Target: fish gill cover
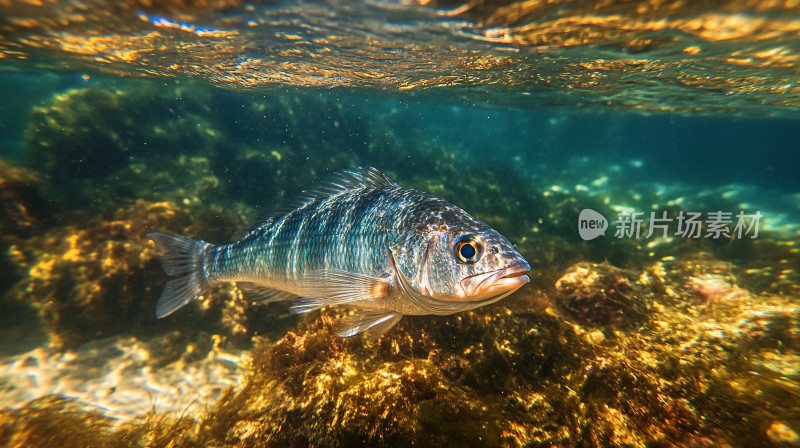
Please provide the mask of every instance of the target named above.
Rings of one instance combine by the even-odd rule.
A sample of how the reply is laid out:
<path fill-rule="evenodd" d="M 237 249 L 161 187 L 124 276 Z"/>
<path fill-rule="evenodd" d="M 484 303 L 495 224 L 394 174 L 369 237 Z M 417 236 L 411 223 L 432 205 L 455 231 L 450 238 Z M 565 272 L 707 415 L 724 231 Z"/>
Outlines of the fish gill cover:
<path fill-rule="evenodd" d="M 800 446 L 799 181 L 798 136 L 798 13 L 794 2 L 225 2 L 69 2 L 0 0 L 0 64 L 2 88 L 0 158 L 0 447 L 153 446 Z M 148 233 L 159 230 L 223 244 L 320 179 L 353 166 L 375 166 L 395 182 L 453 203 L 505 236 L 530 264 L 530 284 L 498 303 L 459 314 L 404 319 L 380 338 L 337 336 L 339 323 L 352 317 L 351 310 L 335 306 L 297 317 L 286 303 L 257 304 L 237 282 L 220 283 L 170 317 L 155 319 L 156 304 L 167 279 Z"/>

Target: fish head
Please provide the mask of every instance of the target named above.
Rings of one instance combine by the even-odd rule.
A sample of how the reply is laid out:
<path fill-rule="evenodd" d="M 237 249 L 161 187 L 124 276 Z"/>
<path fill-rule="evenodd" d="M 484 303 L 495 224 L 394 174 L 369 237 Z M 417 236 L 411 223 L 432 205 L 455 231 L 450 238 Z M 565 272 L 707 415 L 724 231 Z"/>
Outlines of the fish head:
<path fill-rule="evenodd" d="M 418 292 L 440 302 L 478 303 L 492 303 L 512 293 L 530 281 L 526 273 L 530 270 L 530 266 L 509 240 L 495 230 L 473 218 L 460 223 L 437 226 L 435 230 L 429 231 L 423 241 L 426 245 L 419 260 L 414 283 Z"/>

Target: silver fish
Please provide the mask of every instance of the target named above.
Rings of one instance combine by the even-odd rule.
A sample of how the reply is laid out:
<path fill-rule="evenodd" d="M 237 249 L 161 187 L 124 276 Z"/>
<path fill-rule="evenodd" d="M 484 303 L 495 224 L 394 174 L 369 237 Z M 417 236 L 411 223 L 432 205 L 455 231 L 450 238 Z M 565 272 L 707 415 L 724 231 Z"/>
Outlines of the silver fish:
<path fill-rule="evenodd" d="M 167 316 L 203 294 L 210 286 L 222 282 L 236 282 L 253 301 L 294 301 L 290 308 L 297 313 L 306 313 L 329 305 L 340 305 L 356 310 L 342 321 L 336 333 L 347 338 L 367 330 L 375 338 L 389 330 L 405 315 L 447 315 L 491 304 L 511 294 L 528 282 L 529 265 L 508 240 L 496 231 L 450 203 L 423 192 L 401 187 L 374 168 L 356 168 L 340 173 L 246 232 L 239 240 L 227 245 L 215 245 L 177 235 L 156 232 L 147 234 L 163 252 L 162 263 L 167 274 L 175 277 L 167 283 L 156 309 L 158 319 Z"/>

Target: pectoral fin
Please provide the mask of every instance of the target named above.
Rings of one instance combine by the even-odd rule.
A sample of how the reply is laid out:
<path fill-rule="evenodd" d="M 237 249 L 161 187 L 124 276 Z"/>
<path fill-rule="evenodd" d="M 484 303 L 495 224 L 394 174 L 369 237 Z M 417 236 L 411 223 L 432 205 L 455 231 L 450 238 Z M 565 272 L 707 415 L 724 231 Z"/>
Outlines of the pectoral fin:
<path fill-rule="evenodd" d="M 390 282 L 389 278 L 380 278 L 362 274 L 338 270 L 322 270 L 309 273 L 303 278 L 302 294 L 304 298 L 296 300 L 290 309 L 296 313 L 306 313 L 327 306 L 349 304 L 356 301 L 378 299 L 387 297 L 389 293 Z"/>
<path fill-rule="evenodd" d="M 381 312 L 355 311 L 355 313 L 346 317 L 337 325 L 336 332 L 339 336 L 346 337 L 351 337 L 363 332 L 368 332 L 371 339 L 376 340 L 400 321 L 402 317 L 402 314 Z"/>

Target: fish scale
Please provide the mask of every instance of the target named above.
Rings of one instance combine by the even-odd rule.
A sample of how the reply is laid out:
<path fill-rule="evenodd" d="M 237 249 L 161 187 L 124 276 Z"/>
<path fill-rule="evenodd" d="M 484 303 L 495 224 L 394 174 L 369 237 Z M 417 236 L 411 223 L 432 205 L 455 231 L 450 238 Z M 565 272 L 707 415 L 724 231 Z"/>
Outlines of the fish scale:
<path fill-rule="evenodd" d="M 429 200 L 426 194 L 394 187 L 368 187 L 355 190 L 333 197 L 316 199 L 300 209 L 292 212 L 251 234 L 244 239 L 228 245 L 208 247 L 206 257 L 211 260 L 206 273 L 207 281 L 250 281 L 267 280 L 284 283 L 302 281 L 302 273 L 308 270 L 333 269 L 370 274 L 380 273 L 387 269 L 386 254 L 372 249 L 388 245 L 393 234 L 379 229 L 391 229 L 402 225 L 403 221 L 416 218 L 412 214 L 408 218 L 401 213 L 390 215 L 383 213 L 401 198 L 407 206 L 416 202 Z M 403 207 L 407 211 L 413 211 L 414 207 Z"/>

